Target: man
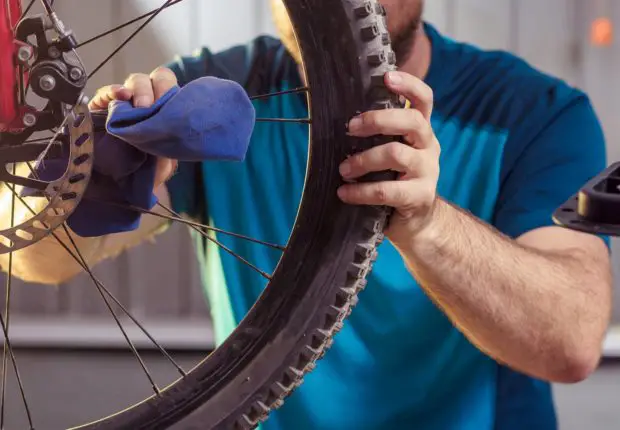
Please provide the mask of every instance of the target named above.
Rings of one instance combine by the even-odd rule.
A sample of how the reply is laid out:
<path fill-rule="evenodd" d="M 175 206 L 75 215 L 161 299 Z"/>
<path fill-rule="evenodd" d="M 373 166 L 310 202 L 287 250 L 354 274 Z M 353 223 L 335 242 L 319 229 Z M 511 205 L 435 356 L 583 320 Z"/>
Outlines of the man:
<path fill-rule="evenodd" d="M 344 185 L 337 194 L 349 204 L 385 204 L 395 208 L 384 245 L 356 309 L 324 359 L 283 406 L 263 425 L 266 430 L 355 429 L 479 430 L 554 429 L 556 424 L 549 381 L 569 383 L 583 380 L 596 368 L 610 314 L 611 279 L 608 248 L 601 238 L 553 226 L 550 214 L 584 183 L 605 167 L 605 145 L 600 125 L 585 94 L 537 71 L 507 53 L 485 51 L 447 39 L 422 20 L 423 0 L 383 0 L 401 71 L 385 77 L 389 88 L 413 102 L 414 109 L 367 112 L 352 120 L 348 130 L 355 135 L 402 135 L 407 145 L 389 143 L 351 158 L 339 167 L 343 178 L 352 179 L 372 171 L 391 169 L 404 173 L 399 181 Z M 258 124 L 245 163 L 182 163 L 171 180 L 165 181 L 175 169 L 174 161 L 160 159 L 159 177 L 176 209 L 225 229 L 285 243 L 297 209 L 305 170 L 307 129 L 288 124 Z M 245 48 L 239 47 L 214 55 L 206 49 L 147 75 L 133 74 L 124 84 L 101 89 L 90 106 L 104 109 L 112 99 L 132 100 L 136 106 L 148 106 L 177 84 L 182 85 L 205 74 L 222 74 L 224 70 L 239 70 L 231 62 Z M 259 277 L 227 255 L 207 249 L 205 287 L 211 301 L 218 342 L 222 341 L 253 303 L 264 286 Z M 259 94 L 299 85 L 297 54 L 289 23 L 278 0 L 272 2 L 282 41 L 262 37 L 251 43 L 251 74 L 242 83 Z M 302 97 L 275 98 L 255 103 L 258 117 L 303 117 L 306 112 Z M 36 267 L 25 256 L 15 262 L 24 278 L 54 282 L 74 272 L 43 262 Z M 141 239 L 158 226 L 143 225 L 139 231 L 97 241 L 111 255 Z M 254 245 L 241 249 L 246 259 L 273 268 L 279 256 Z M 105 255 L 91 247 L 94 260 Z"/>

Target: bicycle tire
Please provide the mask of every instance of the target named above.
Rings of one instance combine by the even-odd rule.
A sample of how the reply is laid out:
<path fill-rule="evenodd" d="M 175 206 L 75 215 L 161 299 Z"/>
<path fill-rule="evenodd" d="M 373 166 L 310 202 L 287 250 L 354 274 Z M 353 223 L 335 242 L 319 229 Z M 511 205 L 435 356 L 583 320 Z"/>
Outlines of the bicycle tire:
<path fill-rule="evenodd" d="M 357 138 L 346 135 L 346 122 L 361 111 L 402 107 L 397 96 L 385 88 L 384 73 L 396 69 L 396 60 L 390 44 L 385 10 L 378 0 L 285 0 L 303 57 L 307 81 L 310 88 L 311 144 L 304 193 L 288 246 L 296 252 L 285 252 L 269 284 L 248 314 L 223 344 L 185 376 L 155 395 L 114 415 L 74 428 L 145 430 L 165 429 L 193 414 L 201 417 L 200 429 L 252 429 L 267 418 L 303 381 L 304 375 L 311 371 L 330 346 L 333 338 L 357 302 L 357 295 L 366 285 L 365 279 L 376 257 L 391 210 L 384 207 L 346 205 L 337 198 L 336 190 L 343 183 L 337 169 L 340 162 L 350 155 L 395 139 L 384 136 Z M 391 171 L 364 177 L 365 182 L 396 177 Z"/>

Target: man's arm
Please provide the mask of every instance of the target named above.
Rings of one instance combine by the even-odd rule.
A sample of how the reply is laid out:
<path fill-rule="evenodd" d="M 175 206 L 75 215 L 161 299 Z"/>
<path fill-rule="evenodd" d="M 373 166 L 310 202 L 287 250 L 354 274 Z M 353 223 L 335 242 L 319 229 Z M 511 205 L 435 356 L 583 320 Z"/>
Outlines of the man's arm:
<path fill-rule="evenodd" d="M 11 271 L 14 276 L 27 282 L 50 284 L 64 283 L 83 271 L 74 257 L 60 244 L 59 240 L 75 253 L 73 246 L 63 227 L 54 231 L 55 237 L 51 235 L 33 245 L 13 253 Z M 178 83 L 173 72 L 167 69 L 158 69 L 150 75 L 132 74 L 123 85 L 113 85 L 100 89 L 90 103 L 90 109 L 105 109 L 112 100 L 133 100 L 134 105 L 145 107 L 150 105 Z M 105 259 L 114 257 L 163 231 L 168 221 L 157 216 L 145 215 L 141 219 L 139 228 L 134 231 L 98 237 L 85 238 L 68 231 L 91 268 Z M 170 196 L 164 183 L 172 175 L 177 163 L 167 159 L 159 159 L 155 180 L 156 187 L 154 191 L 161 203 L 170 206 Z M 33 210 L 36 214 L 46 207 L 46 199 L 29 197 L 25 199 L 26 207 L 19 199 L 15 199 L 15 207 L 13 225 L 18 225 L 31 217 Z M 0 190 L 0 230 L 11 227 L 12 193 L 6 186 Z M 9 272 L 9 254 L 0 254 L 0 271 Z M 24 164 L 18 174 L 25 177 L 28 173 L 28 168 Z M 156 207 L 154 211 L 166 214 L 165 211 Z"/>
<path fill-rule="evenodd" d="M 71 255 L 59 242 L 64 244 L 75 253 L 74 247 L 63 228 L 59 228 L 54 231 L 55 236 L 50 235 L 33 245 L 13 253 L 11 272 L 15 277 L 27 282 L 56 285 L 69 281 L 84 270 Z M 135 246 L 163 231 L 168 223 L 165 219 L 153 216 L 147 215 L 142 217 L 140 227 L 134 231 L 99 237 L 84 238 L 68 230 L 70 235 L 91 268 L 103 260 L 117 256 L 126 250 Z M 5 187 L 0 192 L 0 201 L 9 203 L 0 205 L 0 229 L 10 228 L 12 192 Z M 14 223 L 17 225 L 31 217 L 31 212 L 16 198 Z M 37 212 L 42 210 L 46 204 L 46 199 L 29 197 L 24 199 L 29 208 Z M 0 254 L 0 270 L 8 273 L 9 263 L 9 254 Z M 163 185 L 156 192 L 161 202 L 167 204 L 169 200 L 168 193 Z"/>
<path fill-rule="evenodd" d="M 497 360 L 520 371 L 542 379 L 566 383 L 584 380 L 596 367 L 600 357 L 604 335 L 610 319 L 612 284 L 608 249 L 601 238 L 556 227 L 543 227 L 524 234 L 515 241 L 465 212 L 440 200 L 436 207 L 432 222 L 406 246 L 400 248 L 411 271 L 429 295 L 476 346 Z"/>
<path fill-rule="evenodd" d="M 196 55 L 180 57 L 166 66 L 158 68 L 150 74 L 135 73 L 129 76 L 123 85 L 112 85 L 99 89 L 89 104 L 90 110 L 104 110 L 112 100 L 132 101 L 135 107 L 149 107 L 175 85 L 183 86 L 194 79 L 208 75 L 243 82 L 247 77 L 246 58 L 248 51 L 261 52 L 265 49 L 262 45 L 257 49 L 248 50 L 245 46 L 234 47 L 218 55 L 205 48 Z M 12 272 L 17 277 L 28 282 L 51 284 L 63 283 L 72 278 L 83 270 L 57 241 L 51 236 L 36 244 L 13 254 Z M 155 192 L 160 202 L 191 218 L 195 217 L 202 197 L 198 195 L 196 188 L 198 178 L 194 176 L 194 166 L 183 165 L 171 181 L 167 181 L 178 166 L 173 160 L 160 158 L 155 180 L 156 186 Z M 135 231 L 94 238 L 83 238 L 71 235 L 92 267 L 105 259 L 117 256 L 121 253 L 160 233 L 169 222 L 162 218 L 146 215 L 141 220 L 139 228 Z M 10 206 L 0 205 L 0 229 L 10 226 Z M 28 205 L 39 210 L 43 208 L 45 201 L 28 198 Z M 8 254 L 0 255 L 0 270 L 8 271 Z M 64 243 L 71 245 L 62 227 L 54 232 Z M 10 191 L 0 189 L 0 202 L 11 201 Z M 15 225 L 29 216 L 20 211 L 15 220 Z M 260 42 L 267 45 L 276 43 L 269 38 L 258 38 Z M 156 207 L 153 211 L 168 215 L 167 211 Z M 162 186 L 166 180 L 169 186 Z"/>
<path fill-rule="evenodd" d="M 436 196 L 440 146 L 431 128 L 432 92 L 420 79 L 400 72 L 398 80 L 387 79 L 387 84 L 395 92 L 415 102 L 416 110 L 388 110 L 365 113 L 349 124 L 350 133 L 358 136 L 385 135 L 402 135 L 409 146 L 393 143 L 374 148 L 352 157 L 340 166 L 344 179 L 351 180 L 371 172 L 391 169 L 404 173 L 397 181 L 343 185 L 339 190 L 340 198 L 347 203 L 388 205 L 396 209 L 386 233 L 423 289 L 472 342 L 493 358 L 524 373 L 550 381 L 570 382 L 582 380 L 592 372 L 600 359 L 602 340 L 610 317 L 611 299 L 610 259 L 608 249 L 600 238 L 552 226 L 551 216 L 555 208 L 576 191 L 592 176 L 602 169 L 605 157 L 604 141 L 594 114 L 585 102 L 569 110 L 533 143 L 503 186 L 494 224 L 505 234 L 442 200 Z M 548 135 L 562 131 L 560 138 Z"/>

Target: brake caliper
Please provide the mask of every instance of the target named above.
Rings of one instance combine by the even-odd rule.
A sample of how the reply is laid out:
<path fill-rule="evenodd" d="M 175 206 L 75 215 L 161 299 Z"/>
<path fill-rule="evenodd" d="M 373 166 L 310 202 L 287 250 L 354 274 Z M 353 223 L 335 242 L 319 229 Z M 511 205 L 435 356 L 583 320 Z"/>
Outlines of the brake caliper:
<path fill-rule="evenodd" d="M 73 35 L 54 14 L 49 15 L 45 14 L 27 17 L 15 23 L 14 13 L 7 14 L 6 2 L 0 2 L 0 20 L 4 11 L 5 18 L 9 17 L 14 24 L 10 27 L 5 24 L 0 35 L 0 50 L 6 58 L 0 58 L 2 66 L 0 77 L 0 132 L 4 132 L 1 141 L 0 146 L 14 145 L 24 142 L 32 133 L 57 127 L 61 124 L 65 116 L 65 106 L 74 106 L 80 103 L 87 76 L 75 50 L 77 43 Z M 28 87 L 37 95 L 48 102 L 44 109 L 38 110 L 26 102 L 24 95 Z M 11 0 L 9 4 L 15 4 L 15 10 L 19 5 L 19 0 Z M 49 34 L 56 34 L 53 38 Z M 28 43 L 33 39 L 33 44 Z"/>
<path fill-rule="evenodd" d="M 9 253 L 30 246 L 48 235 L 62 224 L 76 209 L 84 194 L 92 172 L 94 148 L 93 122 L 83 92 L 88 77 L 76 52 L 77 43 L 71 31 L 67 30 L 50 7 L 47 14 L 21 18 L 20 0 L 0 0 L 0 183 L 6 184 L 8 189 L 17 194 L 16 186 L 24 187 L 28 195 L 47 198 L 47 206 L 37 213 L 32 210 L 32 217 L 11 228 L 0 229 L 0 253 Z M 63 174 L 56 179 L 40 178 L 37 168 L 45 161 L 55 160 L 65 166 Z M 48 141 L 38 143 L 27 140 L 34 132 L 57 129 L 58 133 Z M 40 110 L 28 104 L 27 100 L 28 89 L 48 102 Z M 17 165 L 30 166 L 31 173 L 21 177 L 16 170 Z"/>

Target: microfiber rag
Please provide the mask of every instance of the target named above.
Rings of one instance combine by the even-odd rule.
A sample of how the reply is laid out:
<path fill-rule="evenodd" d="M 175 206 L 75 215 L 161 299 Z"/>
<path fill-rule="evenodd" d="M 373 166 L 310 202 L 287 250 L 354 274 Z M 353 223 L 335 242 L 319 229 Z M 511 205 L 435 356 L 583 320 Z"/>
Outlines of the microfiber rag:
<path fill-rule="evenodd" d="M 134 108 L 130 102 L 113 101 L 106 112 L 93 112 L 93 118 L 95 131 L 93 172 L 84 197 L 74 212 L 67 220 L 67 224 L 74 232 L 83 237 L 92 237 L 135 230 L 139 225 L 141 212 L 109 204 L 113 202 L 151 210 L 157 202 L 153 190 L 158 156 L 183 161 L 203 161 L 208 160 L 243 161 L 248 148 L 255 121 L 255 110 L 243 87 L 235 82 L 211 77 L 204 77 L 191 82 L 181 88 L 175 86 L 149 108 Z M 36 169 L 37 175 L 42 180 L 50 181 L 59 178 L 66 170 L 68 159 L 45 159 Z"/>

